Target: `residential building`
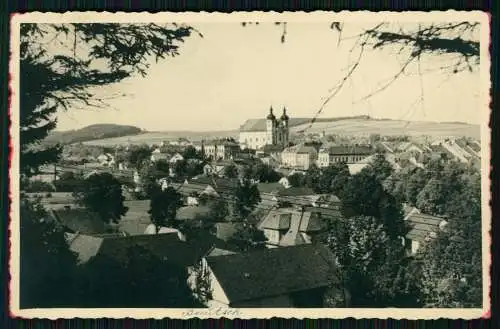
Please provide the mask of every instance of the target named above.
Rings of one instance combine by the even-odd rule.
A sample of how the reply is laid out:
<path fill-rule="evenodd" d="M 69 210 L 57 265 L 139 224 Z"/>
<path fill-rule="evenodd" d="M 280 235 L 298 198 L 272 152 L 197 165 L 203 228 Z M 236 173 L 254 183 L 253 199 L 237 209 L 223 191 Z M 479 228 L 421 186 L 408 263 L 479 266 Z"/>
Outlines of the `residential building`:
<path fill-rule="evenodd" d="M 437 233 L 445 228 L 447 224 L 446 220 L 442 218 L 421 213 L 417 208 L 405 206 L 404 210 L 405 214 L 404 220 L 407 222 L 410 229 L 404 240 L 404 244 L 407 248 L 409 254 L 416 254 L 418 250 L 437 236 Z"/>
<path fill-rule="evenodd" d="M 180 241 L 186 241 L 186 238 L 178 229 L 166 227 L 160 227 L 157 229 L 156 225 L 152 224 L 149 224 L 145 230 L 144 233 L 145 235 L 164 234 L 169 234 L 173 233 L 178 235 Z"/>
<path fill-rule="evenodd" d="M 166 160 L 166 161 L 170 160 L 170 156 L 168 153 L 164 152 L 162 152 L 160 148 L 157 148 L 151 152 L 153 153 L 151 154 L 150 159 L 152 162 L 156 162 L 160 160 Z"/>
<path fill-rule="evenodd" d="M 316 163 L 318 157 L 318 153 L 313 146 L 307 146 L 303 144 L 292 146 L 284 149 L 281 156 L 281 162 L 283 167 L 293 168 L 303 170 L 307 170 Z"/>
<path fill-rule="evenodd" d="M 50 215 L 57 225 L 61 227 L 66 233 L 78 233 L 95 236 L 112 233 L 115 232 L 114 228 L 111 224 L 107 224 L 100 218 L 98 214 L 83 208 L 63 208 L 61 209 L 53 209 L 50 211 Z"/>
<path fill-rule="evenodd" d="M 247 253 L 228 253 L 205 257 L 202 262 L 202 267 L 207 276 L 211 292 L 211 297 L 207 303 L 209 308 L 228 307 L 234 308 L 299 307 L 323 307 L 325 294 L 329 288 L 339 289 L 340 282 L 337 270 L 334 264 L 332 253 L 325 247 L 314 245 L 302 245 L 289 247 L 260 250 Z"/>
<path fill-rule="evenodd" d="M 328 146 L 320 148 L 318 155 L 318 160 L 317 162 L 319 167 L 327 167 L 335 163 L 339 163 L 340 162 L 350 164 L 356 163 L 364 159 L 374 153 L 373 149 L 369 146 L 347 145 L 341 146 Z"/>
<path fill-rule="evenodd" d="M 251 119 L 246 121 L 240 128 L 239 141 L 241 148 L 247 148 L 257 150 L 267 145 L 288 145 L 289 141 L 289 118 L 286 112 L 286 108 L 283 108 L 283 113 L 278 120 L 273 113 L 273 109 L 271 106 L 269 115 L 264 119 Z"/>
<path fill-rule="evenodd" d="M 107 166 L 109 167 L 114 165 L 115 164 L 115 160 L 113 155 L 109 153 L 105 153 L 98 156 L 97 159 L 101 166 Z"/>
<path fill-rule="evenodd" d="M 229 139 L 224 139 L 220 140 L 216 140 L 205 142 L 204 141 L 199 151 L 203 151 L 205 157 L 210 158 L 214 160 L 228 160 L 233 158 L 237 156 L 240 150 L 240 145 L 233 140 Z"/>
<path fill-rule="evenodd" d="M 179 153 L 177 153 L 173 155 L 170 159 L 170 161 L 169 159 L 170 164 L 174 164 L 178 162 L 179 161 L 183 161 L 184 159 L 184 157 Z"/>
<path fill-rule="evenodd" d="M 291 207 L 284 208 L 272 209 L 263 219 L 258 225 L 258 229 L 262 231 L 267 238 L 266 244 L 270 247 L 278 247 L 298 245 L 311 243 L 314 236 L 321 232 L 324 228 L 323 222 L 318 214 L 310 211 L 305 211 Z"/>

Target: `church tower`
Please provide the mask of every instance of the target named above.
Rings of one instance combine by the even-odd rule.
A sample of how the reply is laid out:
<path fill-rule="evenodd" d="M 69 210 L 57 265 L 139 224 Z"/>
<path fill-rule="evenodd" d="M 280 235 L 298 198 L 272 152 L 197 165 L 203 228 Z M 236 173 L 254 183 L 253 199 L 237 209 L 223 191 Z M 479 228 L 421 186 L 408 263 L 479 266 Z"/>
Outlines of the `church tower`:
<path fill-rule="evenodd" d="M 273 145 L 277 144 L 276 143 L 276 118 L 273 113 L 273 109 L 271 105 L 270 110 L 270 112 L 266 119 L 266 144 Z"/>
<path fill-rule="evenodd" d="M 286 112 L 286 107 L 283 107 L 283 113 L 280 119 L 282 124 L 282 145 L 287 146 L 289 142 L 289 118 Z"/>

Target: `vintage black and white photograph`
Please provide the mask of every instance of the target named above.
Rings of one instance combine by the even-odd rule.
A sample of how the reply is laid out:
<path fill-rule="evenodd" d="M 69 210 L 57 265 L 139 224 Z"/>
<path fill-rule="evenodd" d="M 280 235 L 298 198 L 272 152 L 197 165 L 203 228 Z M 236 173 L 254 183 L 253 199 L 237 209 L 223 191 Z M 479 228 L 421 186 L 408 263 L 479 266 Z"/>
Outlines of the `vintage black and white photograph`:
<path fill-rule="evenodd" d="M 489 312 L 490 214 L 489 73 L 489 26 L 487 14 L 475 12 L 385 13 L 255 13 L 219 14 L 197 13 L 115 13 L 19 14 L 12 17 L 11 108 L 13 157 L 11 163 L 10 270 L 11 274 L 10 305 L 13 314 L 30 318 L 95 317 L 250 318 L 266 317 L 479 318 Z"/>

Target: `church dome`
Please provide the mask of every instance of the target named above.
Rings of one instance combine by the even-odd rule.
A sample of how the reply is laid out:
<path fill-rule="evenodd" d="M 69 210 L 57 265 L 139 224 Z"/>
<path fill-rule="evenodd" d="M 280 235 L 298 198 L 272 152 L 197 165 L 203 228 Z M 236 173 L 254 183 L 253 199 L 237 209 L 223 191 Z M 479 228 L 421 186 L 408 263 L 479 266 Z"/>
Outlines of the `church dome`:
<path fill-rule="evenodd" d="M 273 113 L 273 110 L 271 106 L 270 111 L 270 112 L 268 116 L 267 115 L 267 120 L 275 120 L 276 118 Z"/>
<path fill-rule="evenodd" d="M 288 115 L 286 113 L 286 108 L 283 108 L 283 113 L 281 117 L 281 120 L 284 121 L 288 121 L 289 119 Z"/>

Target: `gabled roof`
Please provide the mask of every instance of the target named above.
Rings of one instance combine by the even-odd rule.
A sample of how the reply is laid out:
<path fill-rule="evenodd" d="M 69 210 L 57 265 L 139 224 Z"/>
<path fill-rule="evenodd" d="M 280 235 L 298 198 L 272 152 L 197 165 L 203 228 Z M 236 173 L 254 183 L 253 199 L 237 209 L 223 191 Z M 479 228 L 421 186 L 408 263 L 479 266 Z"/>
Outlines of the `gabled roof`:
<path fill-rule="evenodd" d="M 304 212 L 300 224 L 299 231 L 304 233 L 320 231 L 324 229 L 324 225 L 323 222 L 317 213 L 308 212 Z"/>
<path fill-rule="evenodd" d="M 235 254 L 237 253 L 230 250 L 222 249 L 218 248 L 214 248 L 206 255 L 209 256 L 214 257 L 218 256 L 229 255 Z"/>
<path fill-rule="evenodd" d="M 278 209 L 272 210 L 265 216 L 263 220 L 259 223 L 258 228 L 262 230 L 263 229 L 283 230 L 287 230 L 290 228 L 293 210 L 287 208 Z"/>
<path fill-rule="evenodd" d="M 291 187 L 289 188 L 280 190 L 278 193 L 279 196 L 301 196 L 320 195 L 313 190 L 313 189 L 306 187 Z"/>
<path fill-rule="evenodd" d="M 243 132 L 251 132 L 262 131 L 266 131 L 266 119 L 249 119 L 241 126 L 240 127 L 240 131 Z"/>
<path fill-rule="evenodd" d="M 199 205 L 201 206 L 185 206 L 178 209 L 176 215 L 176 219 L 179 220 L 190 220 L 195 219 L 200 216 L 205 216 L 209 214 L 210 214 L 211 209 L 207 206 L 203 206 Z"/>
<path fill-rule="evenodd" d="M 371 147 L 367 146 L 332 146 L 325 149 L 322 149 L 322 152 L 326 152 L 330 155 L 368 155 L 373 153 L 373 151 Z"/>
<path fill-rule="evenodd" d="M 215 224 L 216 232 L 216 237 L 221 240 L 226 241 L 230 240 L 235 234 L 237 232 L 243 227 L 243 223 L 235 222 L 234 223 L 230 222 L 220 222 Z"/>
<path fill-rule="evenodd" d="M 56 209 L 52 210 L 52 215 L 56 221 L 70 232 L 91 235 L 107 233 L 110 231 L 110 226 L 106 224 L 100 219 L 99 215 L 82 208 L 75 208 L 71 209 Z"/>
<path fill-rule="evenodd" d="M 267 249 L 241 254 L 225 255 L 213 257 L 206 257 L 207 262 L 227 297 L 231 303 L 248 300 L 252 300 L 307 290 L 322 287 L 326 287 L 332 283 L 338 282 L 332 254 L 327 248 L 317 245 L 306 244 L 298 246 Z"/>
<path fill-rule="evenodd" d="M 317 150 L 312 146 L 308 146 L 303 144 L 299 144 L 299 145 L 292 146 L 284 149 L 283 152 L 293 153 L 300 154 L 313 154 L 317 153 Z"/>
<path fill-rule="evenodd" d="M 177 233 L 167 233 L 165 234 L 125 236 L 121 237 L 99 238 L 77 234 L 66 234 L 66 236 L 70 249 L 77 254 L 80 262 L 85 263 L 94 257 L 103 256 L 109 257 L 121 262 L 127 262 L 129 249 L 133 248 L 142 247 L 151 252 L 153 255 L 162 260 L 167 260 L 183 266 L 189 266 L 195 264 L 205 253 L 209 249 L 199 250 L 191 245 L 181 241 Z"/>
<path fill-rule="evenodd" d="M 267 144 L 261 148 L 263 152 L 268 153 L 279 152 L 283 151 L 284 147 L 285 146 L 279 145 L 271 145 Z"/>
<path fill-rule="evenodd" d="M 281 183 L 277 182 L 275 183 L 260 183 L 257 185 L 258 189 L 261 194 L 266 193 L 277 193 L 285 188 Z"/>
<path fill-rule="evenodd" d="M 405 214 L 404 220 L 409 224 L 410 229 L 406 236 L 409 239 L 418 241 L 422 242 L 429 238 L 432 233 L 436 233 L 441 230 L 440 225 L 446 224 L 446 220 L 444 218 L 436 217 L 431 215 L 423 214 L 416 208 L 411 208 L 407 207 L 403 209 Z"/>
<path fill-rule="evenodd" d="M 260 119 L 249 119 L 245 121 L 243 125 L 240 126 L 240 132 L 258 132 L 258 131 L 262 132 L 266 131 L 266 120 L 267 119 L 264 118 Z M 311 118 L 290 118 L 288 124 L 289 127 L 291 127 L 299 125 L 310 122 Z"/>

